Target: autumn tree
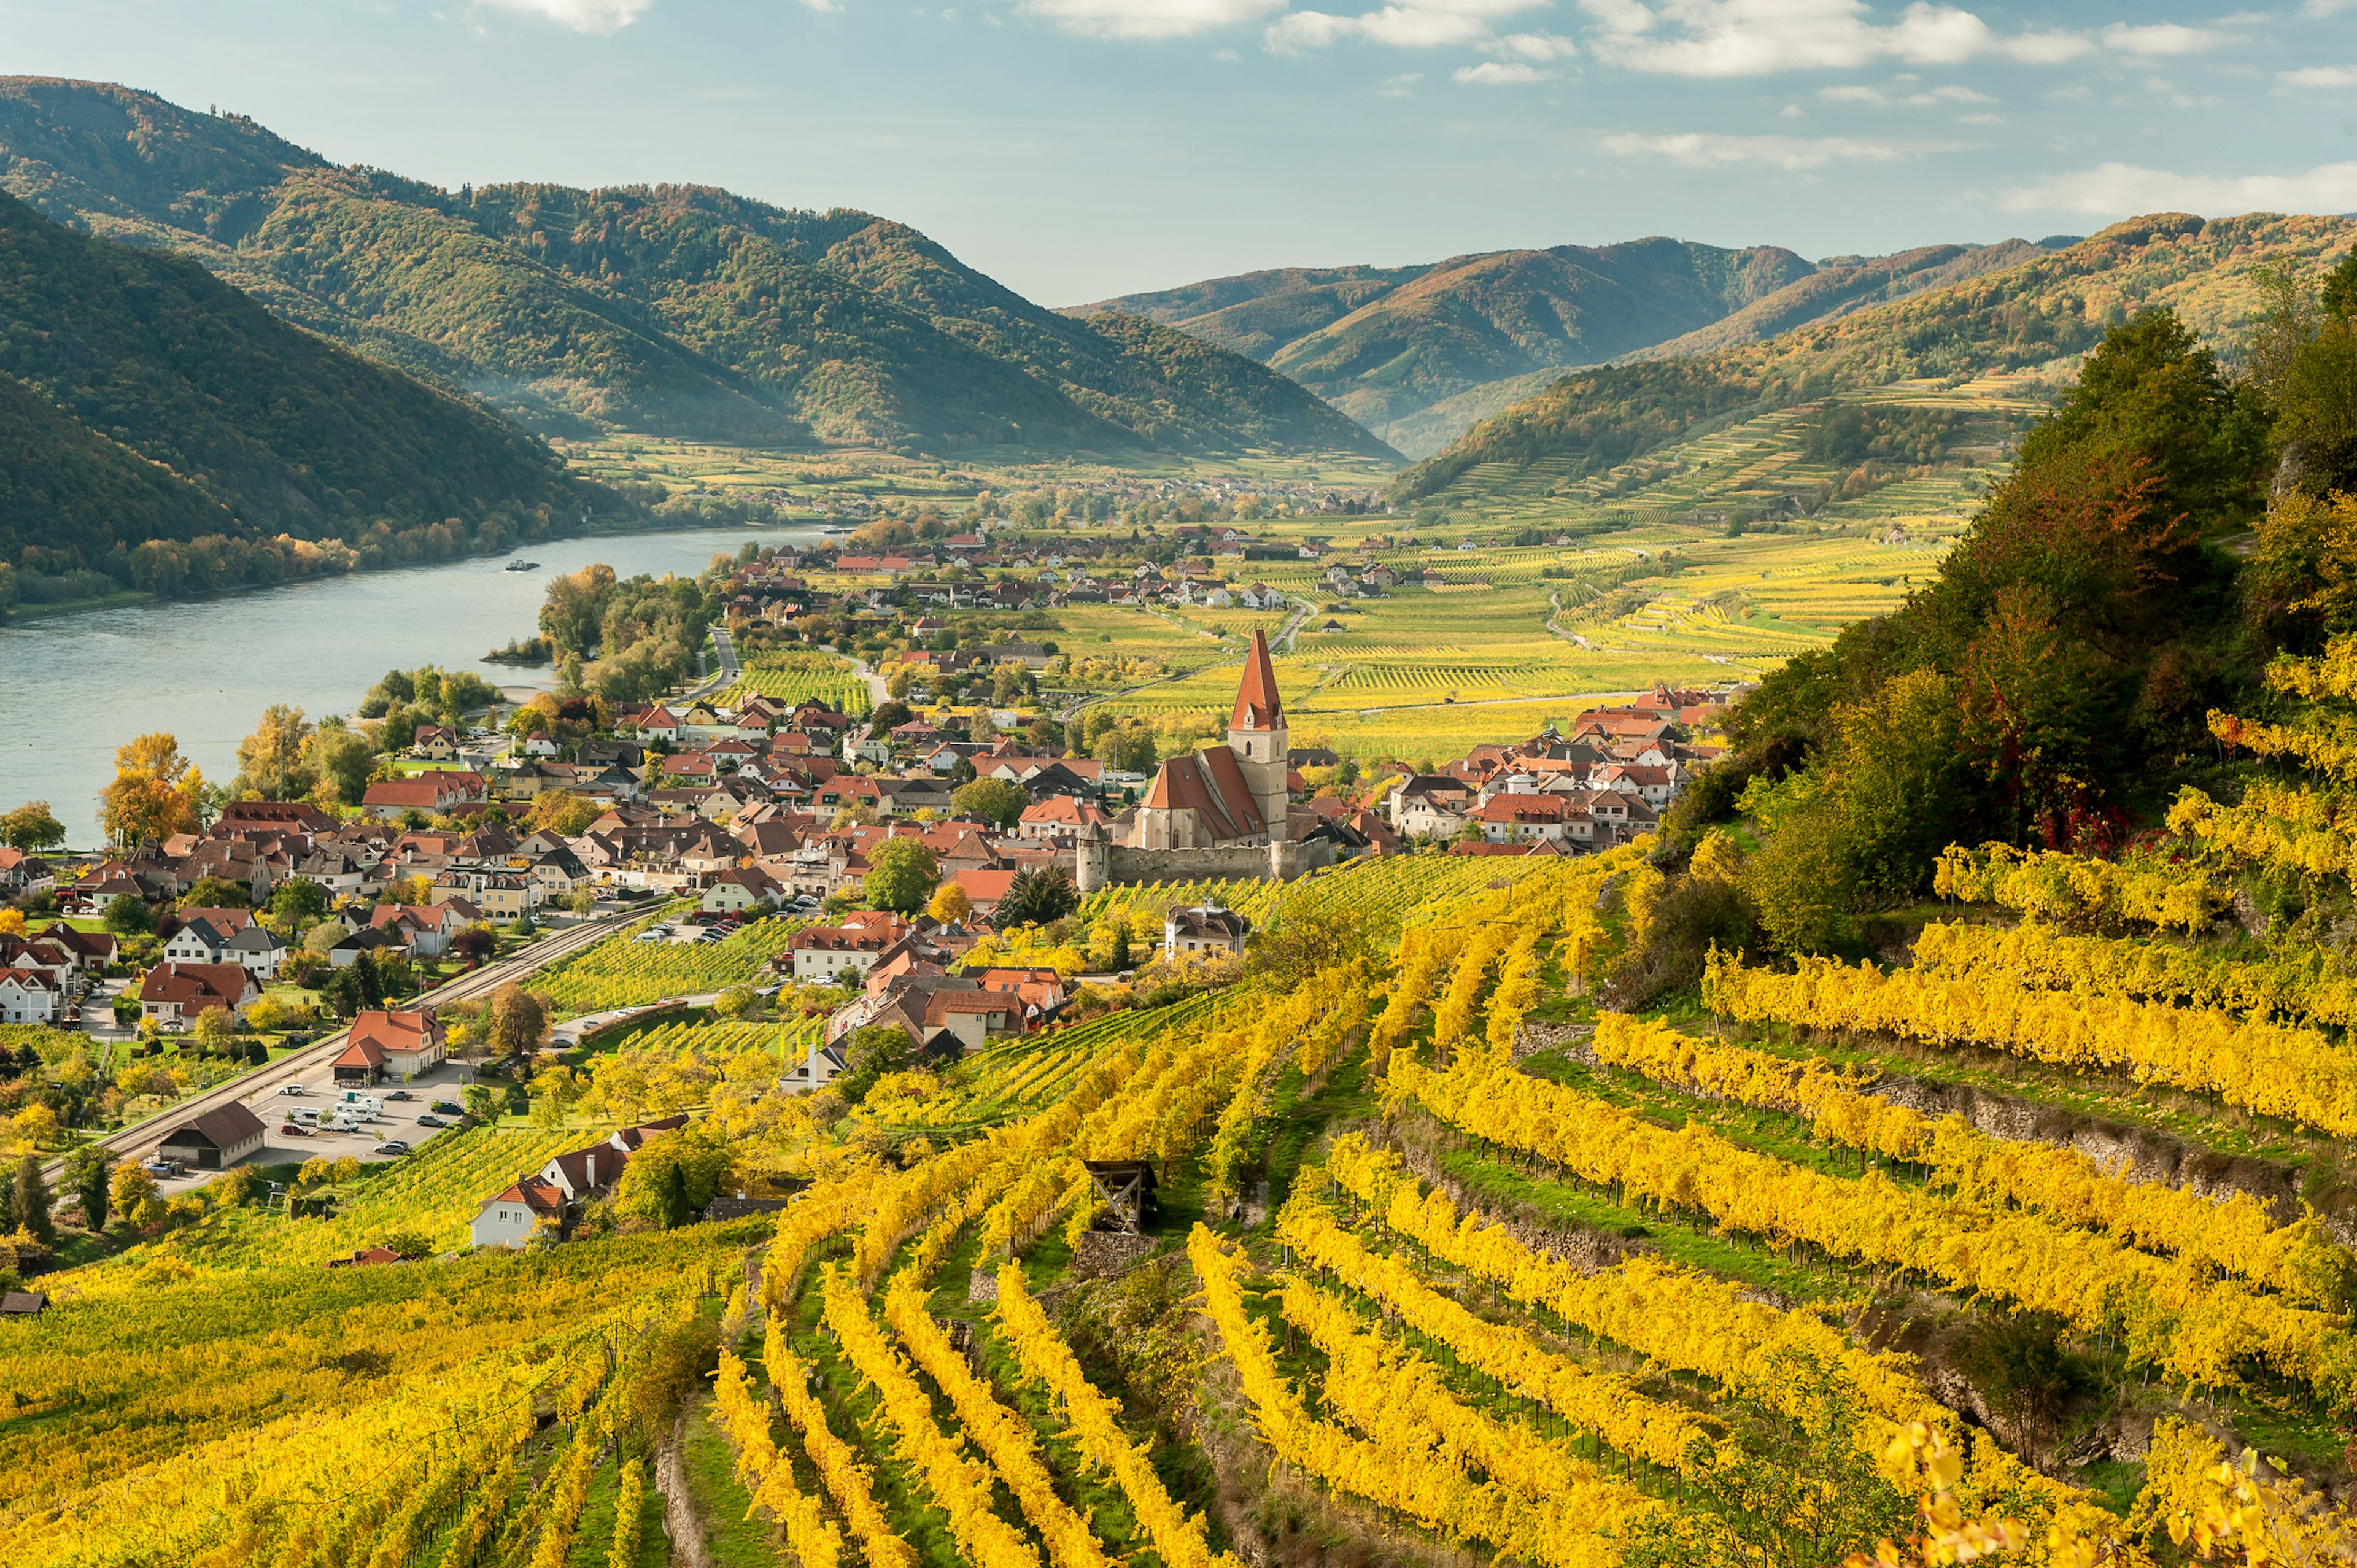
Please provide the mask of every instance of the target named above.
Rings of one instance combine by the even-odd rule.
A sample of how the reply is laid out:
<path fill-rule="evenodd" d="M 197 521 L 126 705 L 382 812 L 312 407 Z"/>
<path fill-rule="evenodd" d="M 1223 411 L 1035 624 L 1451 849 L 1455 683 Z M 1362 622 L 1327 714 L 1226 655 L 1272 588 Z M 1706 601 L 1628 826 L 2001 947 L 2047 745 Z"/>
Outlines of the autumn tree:
<path fill-rule="evenodd" d="M 487 1044 L 494 1057 L 523 1056 L 536 1052 L 548 1036 L 549 1020 L 546 1007 L 540 997 L 511 983 L 500 987 L 492 996 L 485 1021 Z"/>
<path fill-rule="evenodd" d="M 175 736 L 162 731 L 138 736 L 117 749 L 115 778 L 102 793 L 100 823 L 115 843 L 127 846 L 198 830 L 207 813 L 207 788 L 200 770 L 181 755 Z"/>
<path fill-rule="evenodd" d="M 953 880 L 941 884 L 927 906 L 927 915 L 935 921 L 950 924 L 962 924 L 973 915 L 973 905 L 963 887 Z"/>

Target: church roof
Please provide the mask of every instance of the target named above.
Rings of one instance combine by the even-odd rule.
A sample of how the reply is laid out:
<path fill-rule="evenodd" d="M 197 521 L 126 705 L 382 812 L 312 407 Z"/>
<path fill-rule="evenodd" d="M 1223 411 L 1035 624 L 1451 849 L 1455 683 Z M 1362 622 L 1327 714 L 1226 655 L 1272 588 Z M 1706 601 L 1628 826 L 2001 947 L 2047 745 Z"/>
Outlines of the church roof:
<path fill-rule="evenodd" d="M 1283 726 L 1284 720 L 1278 691 L 1264 630 L 1255 628 L 1230 725 L 1231 730 L 1273 730 Z"/>
<path fill-rule="evenodd" d="M 1218 745 L 1163 762 L 1143 803 L 1145 810 L 1192 810 L 1212 841 L 1265 833 L 1268 831 L 1232 749 Z"/>

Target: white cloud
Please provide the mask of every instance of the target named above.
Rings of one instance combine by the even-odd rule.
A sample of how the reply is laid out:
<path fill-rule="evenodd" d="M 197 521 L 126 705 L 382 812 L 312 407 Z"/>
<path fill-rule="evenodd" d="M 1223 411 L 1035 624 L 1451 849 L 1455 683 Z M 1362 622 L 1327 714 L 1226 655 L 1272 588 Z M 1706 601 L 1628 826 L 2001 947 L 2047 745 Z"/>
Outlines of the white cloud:
<path fill-rule="evenodd" d="M 2313 66 L 2280 72 L 2280 80 L 2294 87 L 2329 89 L 2357 86 L 2357 66 Z"/>
<path fill-rule="evenodd" d="M 1526 85 L 1552 80 L 1555 73 L 1526 63 L 1490 60 L 1457 69 L 1452 74 L 1453 80 L 1460 83 L 1493 86 Z"/>
<path fill-rule="evenodd" d="M 1559 36 L 1541 33 L 1517 33 L 1505 36 L 1486 46 L 1493 54 L 1530 61 L 1544 62 L 1575 59 L 1579 51 L 1573 40 Z"/>
<path fill-rule="evenodd" d="M 1406 99 L 1412 97 L 1414 85 L 1422 80 L 1422 72 L 1408 72 L 1395 75 L 1388 79 L 1378 91 L 1378 96 L 1392 99 Z"/>
<path fill-rule="evenodd" d="M 1191 36 L 1259 19 L 1283 5 L 1285 0 L 1023 0 L 1019 9 L 1071 34 L 1110 39 L 1163 39 Z"/>
<path fill-rule="evenodd" d="M 560 25 L 585 33 L 610 34 L 628 25 L 652 5 L 652 0 L 490 0 L 493 4 L 508 9 L 541 16 Z"/>
<path fill-rule="evenodd" d="M 2144 57 L 2176 56 L 2190 54 L 2211 48 L 2226 40 L 2224 36 L 2211 30 L 2189 27 L 2172 22 L 2138 26 L 2115 24 L 2104 28 L 2101 36 L 2104 48 L 2117 52 Z"/>
<path fill-rule="evenodd" d="M 1604 151 L 1620 156 L 1646 158 L 1694 168 L 1712 169 L 1766 166 L 1789 171 L 1805 171 L 1837 163 L 1882 164 L 1900 162 L 1930 151 L 1953 150 L 1945 147 L 1843 137 L 1803 138 L 1770 134 L 1753 135 L 1687 133 L 1654 135 L 1630 134 L 1607 136 L 1598 144 Z"/>
<path fill-rule="evenodd" d="M 1984 104 L 1996 102 L 1987 95 L 1960 85 L 1949 85 L 1895 97 L 1871 86 L 1849 84 L 1825 87 L 1820 90 L 1819 98 L 1827 102 L 1856 102 L 1876 107 L 1910 106 L 1921 107 L 1954 103 Z"/>
<path fill-rule="evenodd" d="M 1397 0 L 1393 4 L 1353 16 L 1310 10 L 1289 12 L 1270 24 L 1265 38 L 1270 48 L 1287 53 L 1325 47 L 1351 37 L 1397 48 L 1496 46 L 1491 22 L 1544 5 L 1548 0 Z M 1555 40 L 1568 50 L 1569 40 Z M 1535 38 L 1544 35 L 1517 35 Z"/>
<path fill-rule="evenodd" d="M 2357 209 L 2357 160 L 2283 175 L 2205 176 L 2183 174 L 2111 162 L 2093 169 L 2057 176 L 2006 193 L 2001 203 L 2009 210 L 2066 212 L 2093 216 L 2121 217 L 2156 211 L 2179 210 L 2222 217 L 2256 210 L 2339 213 Z"/>
<path fill-rule="evenodd" d="M 2073 34 L 2047 32 L 2001 37 L 1972 12 L 1926 0 L 1915 0 L 1889 25 L 1878 25 L 1866 0 L 1580 0 L 1598 28 L 1591 46 L 1598 56 L 1639 71 L 1697 77 L 1738 77 L 1798 70 L 1854 69 L 1893 59 L 1917 65 L 1953 65 L 1994 53 L 2034 63 L 2051 63 L 2090 51 L 2093 43 Z"/>

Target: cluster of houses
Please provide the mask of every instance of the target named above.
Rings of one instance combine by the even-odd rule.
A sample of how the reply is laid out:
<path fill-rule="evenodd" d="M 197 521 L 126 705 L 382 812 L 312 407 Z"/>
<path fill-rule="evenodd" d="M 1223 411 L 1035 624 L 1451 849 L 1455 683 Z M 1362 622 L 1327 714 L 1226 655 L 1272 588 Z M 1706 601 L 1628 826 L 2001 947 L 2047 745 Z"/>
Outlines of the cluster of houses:
<path fill-rule="evenodd" d="M 650 1137 L 683 1128 L 688 1118 L 681 1113 L 617 1131 L 606 1139 L 553 1157 L 538 1171 L 520 1175 L 512 1184 L 486 1200 L 470 1226 L 470 1239 L 476 1246 L 522 1247 L 538 1235 L 560 1241 L 569 1236 L 585 1206 L 611 1193 L 621 1178 L 626 1165 Z"/>
<path fill-rule="evenodd" d="M 1401 836 L 1453 840 L 1456 853 L 1529 851 L 1582 853 L 1605 850 L 1652 832 L 1693 770 L 1713 759 L 1718 749 L 1683 738 L 1694 730 L 1715 727 L 1727 712 L 1722 694 L 1657 687 L 1651 698 L 1581 713 L 1567 736 L 1552 731 L 1514 746 L 1479 746 L 1438 773 L 1409 775 L 1392 790 L 1387 801 L 1391 828 Z"/>

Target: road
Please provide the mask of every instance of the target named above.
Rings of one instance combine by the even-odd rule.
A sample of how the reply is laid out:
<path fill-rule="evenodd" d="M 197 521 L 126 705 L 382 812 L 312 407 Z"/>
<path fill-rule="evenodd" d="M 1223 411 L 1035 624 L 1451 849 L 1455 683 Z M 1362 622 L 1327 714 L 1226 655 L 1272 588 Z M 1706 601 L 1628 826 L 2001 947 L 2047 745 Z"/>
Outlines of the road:
<path fill-rule="evenodd" d="M 292 1107 L 274 1097 L 282 1086 L 323 1074 L 348 1042 L 349 1030 L 339 1030 L 316 1043 L 104 1136 L 97 1142 L 117 1157 L 144 1158 L 155 1153 L 166 1134 L 198 1115 L 229 1103 L 260 1098 L 272 1101 L 270 1107 L 257 1112 L 274 1125 L 281 1110 Z M 489 993 L 502 984 L 521 979 L 613 933 L 643 915 L 643 910 L 626 910 L 587 921 L 543 940 L 517 955 L 459 976 L 414 1000 L 414 1005 L 466 1000 Z M 53 1191 L 63 1175 L 63 1158 L 44 1166 L 44 1176 Z"/>
<path fill-rule="evenodd" d="M 688 701 L 715 694 L 734 686 L 740 678 L 740 665 L 731 635 L 725 626 L 715 624 L 711 629 L 719 667 L 715 674 L 687 693 L 680 701 Z"/>

